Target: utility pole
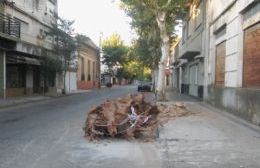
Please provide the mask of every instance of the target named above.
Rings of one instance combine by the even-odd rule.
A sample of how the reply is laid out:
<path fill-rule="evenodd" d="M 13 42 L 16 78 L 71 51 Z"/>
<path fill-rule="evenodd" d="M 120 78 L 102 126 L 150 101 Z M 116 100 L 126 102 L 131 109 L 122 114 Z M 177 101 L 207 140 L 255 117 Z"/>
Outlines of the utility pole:
<path fill-rule="evenodd" d="M 99 88 L 101 88 L 101 81 L 102 79 L 101 76 L 102 78 L 101 73 L 102 67 L 101 69 L 102 64 L 101 66 L 102 63 L 101 63 L 103 55 L 102 57 L 102 42 L 103 32 L 100 32 L 99 41 L 99 59 L 98 57 L 99 61 L 99 66 L 98 64 L 99 68 L 98 66 L 99 72 Z"/>

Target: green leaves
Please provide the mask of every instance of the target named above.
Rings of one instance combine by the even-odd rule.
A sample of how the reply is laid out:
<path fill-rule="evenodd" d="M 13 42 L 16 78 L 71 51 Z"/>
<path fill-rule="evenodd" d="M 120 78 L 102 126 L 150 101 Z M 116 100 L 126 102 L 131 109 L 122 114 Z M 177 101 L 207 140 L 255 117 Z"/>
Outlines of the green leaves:
<path fill-rule="evenodd" d="M 74 51 L 75 52 L 77 47 L 77 43 L 76 39 L 72 37 L 74 29 L 73 30 L 72 26 L 74 23 L 74 21 L 66 20 L 67 19 L 58 18 L 57 24 L 54 24 L 49 34 L 54 38 L 54 50 L 55 50 L 57 55 L 60 56 L 61 60 L 64 62 L 64 68 L 65 72 L 68 68 L 71 60 L 72 61 L 75 57 Z"/>
<path fill-rule="evenodd" d="M 165 17 L 165 25 L 168 36 L 174 36 L 175 32 L 174 33 L 174 28 L 177 23 L 176 22 L 177 17 L 182 15 L 185 11 L 185 9 L 184 11 L 185 5 L 189 0 L 121 0 L 122 4 L 121 7 L 124 9 L 128 16 L 132 17 L 132 23 L 131 21 L 132 28 L 136 31 L 140 38 L 144 39 L 147 38 L 148 42 L 149 43 L 150 38 L 159 40 L 161 39 L 157 37 L 155 37 L 160 35 L 160 31 L 158 25 L 156 21 L 156 16 L 160 12 L 165 12 L 166 16 Z M 157 46 L 153 47 L 156 48 Z"/>
<path fill-rule="evenodd" d="M 107 39 L 105 39 L 102 43 L 103 54 L 103 58 L 102 63 L 103 63 L 108 66 L 109 69 L 111 69 L 116 66 L 121 66 L 125 63 L 127 55 L 128 48 L 123 44 L 123 42 L 118 34 L 113 34 L 112 36 Z"/>

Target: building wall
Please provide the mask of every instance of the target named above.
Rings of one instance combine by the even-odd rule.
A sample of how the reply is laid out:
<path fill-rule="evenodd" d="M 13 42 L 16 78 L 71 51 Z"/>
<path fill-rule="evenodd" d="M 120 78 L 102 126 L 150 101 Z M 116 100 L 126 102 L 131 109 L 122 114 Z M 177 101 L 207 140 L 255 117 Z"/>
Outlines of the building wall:
<path fill-rule="evenodd" d="M 66 91 L 67 93 L 76 91 L 77 89 L 77 76 L 76 72 L 67 72 L 66 77 Z"/>
<path fill-rule="evenodd" d="M 32 67 L 28 67 L 26 71 L 26 95 L 32 95 L 33 93 L 33 71 Z"/>
<path fill-rule="evenodd" d="M 243 87 L 244 41 L 245 31 L 248 27 L 253 26 L 260 21 L 260 3 L 253 0 L 213 0 L 208 2 L 208 15 L 207 21 L 209 36 L 208 56 L 205 67 L 205 100 L 214 105 L 220 108 L 225 109 L 245 118 L 246 119 L 260 125 L 260 108 L 259 106 L 260 102 L 259 95 L 260 97 L 260 92 L 259 88 L 247 88 Z M 224 41 L 226 42 L 225 59 L 225 72 L 224 87 L 217 87 L 215 81 L 216 65 L 216 46 Z M 254 76 L 258 74 L 250 74 Z M 260 87 L 260 82 L 258 86 Z"/>
<path fill-rule="evenodd" d="M 51 37 L 47 36 L 46 32 L 48 32 L 50 27 L 52 26 L 52 24 L 56 22 L 56 18 L 54 16 L 56 12 L 57 15 L 57 5 L 52 3 L 48 0 L 38 0 L 34 1 L 28 0 L 15 0 L 14 3 L 15 1 L 14 7 L 9 6 L 5 6 L 5 14 L 14 18 L 20 21 L 21 23 L 21 39 L 22 41 L 17 48 L 19 50 L 24 49 L 27 47 L 29 49 L 27 46 L 22 44 L 26 43 L 41 47 L 44 47 L 48 49 L 52 49 L 52 41 Z M 35 2 L 38 1 L 38 3 Z"/>
<path fill-rule="evenodd" d="M 4 60 L 5 58 L 4 51 L 0 49 L 0 96 L 3 97 L 5 96 L 5 85 L 4 87 L 5 79 L 5 73 L 4 75 L 5 68 L 5 64 Z"/>
<path fill-rule="evenodd" d="M 188 94 L 197 97 L 203 97 L 204 73 L 204 62 L 205 54 L 206 22 L 205 15 L 206 9 L 206 0 L 194 0 L 193 4 L 190 7 L 189 13 L 186 17 L 184 21 L 182 38 L 179 44 L 179 53 L 177 58 L 180 60 L 185 60 L 186 63 L 182 63 L 176 66 L 179 68 L 178 72 L 180 85 L 179 86 L 182 93 Z"/>
<path fill-rule="evenodd" d="M 53 50 L 53 42 L 51 37 L 47 35 L 49 31 L 52 26 L 52 24 L 56 23 L 57 9 L 57 0 L 14 0 L 14 5 L 5 5 L 4 9 L 4 14 L 20 22 L 21 26 L 20 33 L 20 39 L 16 40 L 14 48 L 12 52 L 7 52 L 6 56 L 7 60 L 7 64 L 10 65 L 19 67 L 20 66 L 25 66 L 25 86 L 13 87 L 8 87 L 6 95 L 13 96 L 31 95 L 35 93 L 42 93 L 44 84 L 42 79 L 36 81 L 37 85 L 34 86 L 35 82 L 34 75 L 37 71 L 31 66 L 37 66 L 39 70 L 40 65 L 39 60 L 42 54 L 42 48 Z M 59 93 L 63 85 L 63 79 L 57 77 L 56 86 L 52 86 L 48 88 L 48 93 L 53 91 L 53 95 Z M 12 62 L 8 61 L 9 60 L 14 58 L 25 59 L 25 62 L 19 63 Z M 3 81 L 0 82 L 4 85 Z M 33 59 L 30 57 L 34 57 Z"/>
<path fill-rule="evenodd" d="M 77 88 L 80 89 L 86 89 L 97 88 L 99 85 L 99 75 L 98 58 L 99 58 L 98 55 L 99 54 L 97 50 L 92 48 L 92 47 L 85 44 L 80 47 L 78 52 L 79 54 L 78 66 L 77 75 Z"/>

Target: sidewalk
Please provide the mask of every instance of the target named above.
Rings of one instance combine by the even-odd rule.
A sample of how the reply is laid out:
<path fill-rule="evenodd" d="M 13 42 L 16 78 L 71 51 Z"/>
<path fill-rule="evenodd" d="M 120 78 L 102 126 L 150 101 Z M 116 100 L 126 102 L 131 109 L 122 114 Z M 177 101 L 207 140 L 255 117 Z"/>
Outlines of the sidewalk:
<path fill-rule="evenodd" d="M 0 108 L 5 108 L 14 106 L 18 105 L 31 103 L 36 102 L 45 101 L 53 99 L 62 97 L 69 96 L 77 94 L 89 92 L 91 90 L 78 90 L 76 91 L 75 91 L 68 93 L 65 95 L 60 94 L 56 96 L 46 96 L 40 95 L 30 96 L 16 97 L 14 98 L 0 99 Z"/>
<path fill-rule="evenodd" d="M 161 149 L 161 157 L 163 161 L 163 167 L 168 168 L 194 168 L 198 167 L 203 168 L 260 168 L 260 128 L 249 124 L 235 117 L 220 111 L 202 102 L 186 96 L 170 91 L 169 90 L 167 97 L 171 102 L 184 101 L 187 107 L 193 114 L 189 116 L 177 118 L 168 122 L 164 127 L 160 129 L 159 142 Z"/>

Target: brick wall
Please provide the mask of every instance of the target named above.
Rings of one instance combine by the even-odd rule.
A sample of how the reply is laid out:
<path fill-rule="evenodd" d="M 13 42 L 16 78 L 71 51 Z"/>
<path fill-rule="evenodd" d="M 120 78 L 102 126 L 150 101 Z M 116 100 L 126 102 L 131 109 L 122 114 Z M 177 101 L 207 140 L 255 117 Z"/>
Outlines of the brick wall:
<path fill-rule="evenodd" d="M 98 88 L 98 81 L 77 81 L 77 88 L 80 90 L 84 90 Z"/>

